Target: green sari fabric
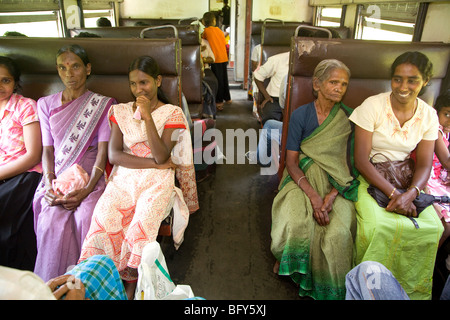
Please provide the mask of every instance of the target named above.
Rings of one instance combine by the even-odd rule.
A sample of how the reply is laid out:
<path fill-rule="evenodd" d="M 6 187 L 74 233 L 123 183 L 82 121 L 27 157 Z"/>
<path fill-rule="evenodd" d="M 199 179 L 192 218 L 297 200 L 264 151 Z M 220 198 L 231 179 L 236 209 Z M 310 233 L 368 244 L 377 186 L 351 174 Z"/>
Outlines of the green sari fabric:
<path fill-rule="evenodd" d="M 377 261 L 389 269 L 412 300 L 431 300 L 432 286 L 432 279 L 438 244 L 443 231 L 443 226 L 433 206 L 430 206 L 420 213 L 419 217 L 415 219 L 420 227 L 416 229 L 412 221 L 404 216 L 389 212 L 379 206 L 367 191 L 369 184 L 361 175 L 358 196 L 358 200 L 355 204 L 357 211 L 357 235 L 355 241 L 355 265 L 365 261 Z"/>
<path fill-rule="evenodd" d="M 301 142 L 300 167 L 313 187 L 322 198 L 335 186 L 339 193 L 333 204 L 333 210 L 329 213 L 330 223 L 326 226 L 320 226 L 313 217 L 313 210 L 309 199 L 290 177 L 285 169 L 279 192 L 275 198 L 272 209 L 271 251 L 280 263 L 279 274 L 290 276 L 299 286 L 299 296 L 309 296 L 315 299 L 325 300 L 345 299 L 345 276 L 352 267 L 353 245 L 356 232 L 356 211 L 353 201 L 357 201 L 357 191 L 359 182 L 356 178 L 358 174 L 353 165 L 353 130 L 347 116 L 352 110 L 340 103 L 334 106 L 326 120 L 308 137 Z"/>

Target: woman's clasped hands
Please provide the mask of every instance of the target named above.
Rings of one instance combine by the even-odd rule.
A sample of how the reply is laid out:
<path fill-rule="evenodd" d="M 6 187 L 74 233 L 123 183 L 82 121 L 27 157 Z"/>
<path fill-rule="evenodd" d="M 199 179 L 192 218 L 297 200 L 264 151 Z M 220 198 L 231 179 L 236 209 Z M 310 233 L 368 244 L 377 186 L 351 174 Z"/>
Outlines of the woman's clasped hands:
<path fill-rule="evenodd" d="M 330 192 L 322 199 L 316 192 L 316 196 L 310 197 L 310 201 L 313 209 L 313 216 L 316 221 L 319 225 L 324 226 L 328 225 L 330 222 L 329 216 L 329 212 L 331 212 L 336 195 L 334 192 Z"/>
<path fill-rule="evenodd" d="M 61 205 L 67 210 L 75 210 L 80 204 L 89 194 L 90 192 L 85 188 L 80 189 L 71 191 L 66 194 L 64 194 L 59 191 L 54 192 L 53 188 L 48 188 L 46 192 L 44 197 L 48 204 L 52 206 Z"/>
<path fill-rule="evenodd" d="M 387 211 L 403 215 L 409 217 L 416 217 L 418 216 L 417 212 L 416 207 L 413 202 L 417 195 L 416 190 L 413 188 L 403 193 L 396 191 L 392 196 L 389 203 L 386 208 Z"/>

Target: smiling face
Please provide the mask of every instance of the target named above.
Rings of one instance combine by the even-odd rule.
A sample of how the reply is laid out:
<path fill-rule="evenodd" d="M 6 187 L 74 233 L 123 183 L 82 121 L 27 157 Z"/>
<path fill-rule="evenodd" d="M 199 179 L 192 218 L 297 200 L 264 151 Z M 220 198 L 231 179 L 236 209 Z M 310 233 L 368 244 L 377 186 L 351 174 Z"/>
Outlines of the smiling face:
<path fill-rule="evenodd" d="M 6 105 L 14 91 L 15 87 L 15 83 L 14 78 L 6 67 L 2 65 L 0 65 L 0 105 Z"/>
<path fill-rule="evenodd" d="M 314 90 L 318 92 L 318 95 L 322 97 L 335 103 L 340 102 L 345 94 L 348 86 L 349 81 L 349 77 L 347 72 L 343 69 L 339 68 L 334 68 L 330 73 L 328 78 L 321 82 L 316 78 L 313 82 Z"/>
<path fill-rule="evenodd" d="M 57 57 L 57 67 L 58 73 L 62 81 L 67 89 L 78 90 L 84 88 L 86 84 L 86 80 L 91 71 L 91 67 L 90 63 L 84 66 L 83 60 L 75 54 L 69 51 L 63 53 Z"/>
<path fill-rule="evenodd" d="M 391 79 L 391 86 L 392 90 L 393 102 L 403 105 L 414 103 L 414 102 L 422 89 L 428 82 L 423 79 L 422 75 L 416 66 L 408 63 L 404 63 L 397 66 L 395 70 Z"/>
<path fill-rule="evenodd" d="M 146 73 L 137 69 L 135 69 L 129 73 L 129 80 L 130 86 L 132 93 L 136 98 L 143 95 L 147 97 L 149 100 L 153 100 L 156 96 L 157 99 L 157 92 L 158 88 L 161 84 L 161 76 L 157 76 L 156 79 L 152 77 Z"/>

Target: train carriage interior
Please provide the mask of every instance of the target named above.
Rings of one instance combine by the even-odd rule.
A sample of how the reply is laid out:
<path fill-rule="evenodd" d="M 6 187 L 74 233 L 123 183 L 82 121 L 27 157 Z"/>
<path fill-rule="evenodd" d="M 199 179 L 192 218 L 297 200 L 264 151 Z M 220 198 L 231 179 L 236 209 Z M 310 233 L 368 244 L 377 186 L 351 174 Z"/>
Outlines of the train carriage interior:
<path fill-rule="evenodd" d="M 173 284 L 190 285 L 195 296 L 210 300 L 314 300 L 309 295 L 299 295 L 299 286 L 288 277 L 276 274 L 273 270 L 276 260 L 271 250 L 272 206 L 280 188 L 288 159 L 287 142 L 291 116 L 296 109 L 314 100 L 312 78 L 315 67 L 324 59 L 336 59 L 344 63 L 351 72 L 347 91 L 342 101 L 348 108 L 355 109 L 369 97 L 391 90 L 391 65 L 395 58 L 408 50 L 425 54 L 433 64 L 433 75 L 421 99 L 433 107 L 438 96 L 450 90 L 450 1 L 348 0 L 229 0 L 152 0 L 64 0 L 52 1 L 30 0 L 0 0 L 0 55 L 13 58 L 21 69 L 21 95 L 36 100 L 64 89 L 55 66 L 55 56 L 59 48 L 67 44 L 79 44 L 87 51 L 92 65 L 92 74 L 86 82 L 90 90 L 116 99 L 119 104 L 134 100 L 129 87 L 128 66 L 137 56 L 150 55 L 159 63 L 162 76 L 162 88 L 171 104 L 180 106 L 188 122 L 191 135 L 199 209 L 191 214 L 180 247 L 174 246 L 173 209 L 166 220 L 162 221 L 157 239 L 163 253 Z M 261 166 L 248 155 L 257 148 L 263 124 L 260 119 L 264 96 L 255 83 L 255 74 L 266 61 L 281 53 L 288 53 L 286 82 L 284 86 L 285 102 L 281 117 L 282 126 L 277 160 L 269 166 Z M 216 12 L 217 26 L 225 33 L 227 56 L 226 69 L 230 99 L 224 98 L 223 109 L 215 102 L 205 83 L 203 52 L 203 15 L 211 11 Z M 433 270 L 431 300 L 438 300 L 450 273 L 450 240 L 446 239 L 437 250 Z M 252 54 L 256 47 L 260 48 L 257 69 L 252 63 Z M 227 4 L 230 9 L 229 21 L 223 21 L 222 9 Z M 107 18 L 111 26 L 97 25 L 100 18 Z"/>

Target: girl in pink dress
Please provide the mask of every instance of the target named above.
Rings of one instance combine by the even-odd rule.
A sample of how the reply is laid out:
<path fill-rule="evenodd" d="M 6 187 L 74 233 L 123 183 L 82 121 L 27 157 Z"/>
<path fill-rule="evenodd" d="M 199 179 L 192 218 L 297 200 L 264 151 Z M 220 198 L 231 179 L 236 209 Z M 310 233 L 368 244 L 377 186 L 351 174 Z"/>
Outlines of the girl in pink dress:
<path fill-rule="evenodd" d="M 438 196 L 450 196 L 450 175 L 447 176 L 448 172 L 450 169 L 450 155 L 448 147 L 449 146 L 450 124 L 450 90 L 449 90 L 438 97 L 434 107 L 438 113 L 439 123 L 439 137 L 436 141 L 435 146 L 435 152 L 433 162 L 433 167 L 430 178 L 427 184 L 427 193 Z M 436 211 L 444 226 L 444 232 L 440 240 L 440 244 L 442 244 L 450 234 L 450 216 L 449 212 L 450 208 L 450 204 L 440 204 L 438 203 L 434 205 Z"/>

